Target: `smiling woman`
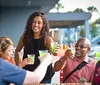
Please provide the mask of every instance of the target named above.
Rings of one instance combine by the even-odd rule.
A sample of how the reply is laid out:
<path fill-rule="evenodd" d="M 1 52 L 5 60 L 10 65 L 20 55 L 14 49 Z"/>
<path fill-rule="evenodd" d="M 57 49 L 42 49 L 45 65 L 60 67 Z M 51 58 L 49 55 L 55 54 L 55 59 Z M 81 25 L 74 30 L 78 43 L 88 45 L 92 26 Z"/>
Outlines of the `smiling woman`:
<path fill-rule="evenodd" d="M 2 57 L 4 60 L 9 62 L 13 64 L 15 64 L 15 62 L 13 58 L 12 57 L 13 52 L 12 54 L 13 45 L 14 45 L 11 39 L 7 37 L 0 37 L 0 44 L 1 42 L 0 48 L 2 51 L 3 52 L 6 54 L 3 56 Z M 1 55 L 1 51 L 0 53 Z M 1 57 L 1 56 L 0 55 L 0 57 Z"/>
<path fill-rule="evenodd" d="M 0 58 L 1 56 L 4 60 L 13 64 L 15 64 L 15 62 L 12 56 L 13 54 L 13 49 L 14 51 L 13 46 L 14 45 L 11 39 L 7 37 L 0 37 Z M 28 59 L 27 58 L 23 60 L 18 66 L 21 68 L 28 64 Z M 3 54 L 4 54 L 4 55 L 3 56 Z"/>
<path fill-rule="evenodd" d="M 47 51 L 53 54 L 53 52 L 52 52 L 50 43 L 53 42 L 54 42 L 54 40 L 50 34 L 49 29 L 50 28 L 49 25 L 47 18 L 46 20 L 46 15 L 44 13 L 40 12 L 33 12 L 29 17 L 27 20 L 25 30 L 22 35 L 16 48 L 15 52 L 15 56 L 16 64 L 20 63 L 21 62 L 20 59 L 20 55 L 19 57 L 18 52 L 20 52 L 22 48 L 24 48 L 23 53 L 23 59 L 27 58 L 29 54 L 35 54 L 34 64 L 28 65 L 27 65 L 23 68 L 30 71 L 34 71 L 37 68 L 40 63 L 40 61 L 38 57 L 41 56 L 39 53 L 40 50 L 49 50 Z M 44 78 L 41 82 L 42 83 L 50 83 L 51 81 L 51 79 L 54 74 L 54 73 L 53 69 L 52 64 L 48 66 L 48 69 L 46 74 Z"/>
<path fill-rule="evenodd" d="M 44 78 L 48 65 L 50 65 L 52 60 L 52 56 L 49 55 L 51 54 L 47 54 L 44 58 L 40 58 L 41 63 L 37 69 L 33 72 L 25 71 L 25 70 L 20 68 L 15 65 L 10 64 L 12 63 L 11 56 L 13 46 L 12 41 L 10 38 L 6 37 L 0 37 L 0 74 L 3 74 L 1 75 L 0 76 L 0 84 L 3 85 L 13 85 L 13 84 L 15 85 L 21 85 L 25 84 L 25 85 L 29 84 L 29 85 L 34 83 L 35 84 L 41 83 L 39 82 Z M 31 60 L 27 58 L 28 60 L 23 64 L 28 64 L 30 61 Z M 42 69 L 42 72 L 39 71 Z M 12 84 L 10 83 L 14 83 Z"/>

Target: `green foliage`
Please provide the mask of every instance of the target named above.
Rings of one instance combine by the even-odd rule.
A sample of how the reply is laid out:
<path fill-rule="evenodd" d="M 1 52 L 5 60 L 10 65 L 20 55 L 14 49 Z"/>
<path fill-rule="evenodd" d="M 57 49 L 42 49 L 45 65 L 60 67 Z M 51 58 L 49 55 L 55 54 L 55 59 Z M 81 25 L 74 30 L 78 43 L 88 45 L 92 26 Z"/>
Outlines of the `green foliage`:
<path fill-rule="evenodd" d="M 87 9 L 91 14 L 92 16 L 93 12 L 98 12 L 97 8 L 93 6 L 89 6 Z M 92 18 L 92 17 L 91 16 L 91 18 Z M 90 19 L 90 21 L 91 21 L 91 20 Z"/>
<path fill-rule="evenodd" d="M 58 13 L 60 9 L 65 7 L 59 2 L 58 2 L 55 7 Z"/>
<path fill-rule="evenodd" d="M 84 10 L 80 8 L 76 8 L 73 12 L 84 12 Z"/>
<path fill-rule="evenodd" d="M 81 26 L 80 35 L 80 36 L 85 37 L 85 30 L 83 26 Z"/>
<path fill-rule="evenodd" d="M 90 13 L 97 12 L 98 12 L 97 8 L 93 6 L 88 7 L 87 9 Z"/>
<path fill-rule="evenodd" d="M 95 22 L 95 23 L 100 24 L 100 18 L 98 18 Z"/>
<path fill-rule="evenodd" d="M 90 25 L 92 29 L 90 32 L 91 32 L 92 37 L 95 37 L 99 34 L 98 29 L 95 23 L 94 23 L 90 24 Z"/>

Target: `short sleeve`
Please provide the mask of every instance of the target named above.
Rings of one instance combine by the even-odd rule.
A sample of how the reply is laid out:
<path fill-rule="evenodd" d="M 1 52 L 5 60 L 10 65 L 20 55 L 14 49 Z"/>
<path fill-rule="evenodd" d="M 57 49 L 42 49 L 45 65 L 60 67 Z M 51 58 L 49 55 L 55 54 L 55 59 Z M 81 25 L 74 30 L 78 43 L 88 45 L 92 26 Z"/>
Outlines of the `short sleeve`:
<path fill-rule="evenodd" d="M 3 71 L 3 75 L 2 73 L 3 77 L 3 80 L 6 82 L 13 83 L 18 85 L 22 85 L 26 75 L 26 71 L 23 69 L 16 67 L 18 66 L 13 65 L 8 62 L 5 61 L 2 65 Z"/>

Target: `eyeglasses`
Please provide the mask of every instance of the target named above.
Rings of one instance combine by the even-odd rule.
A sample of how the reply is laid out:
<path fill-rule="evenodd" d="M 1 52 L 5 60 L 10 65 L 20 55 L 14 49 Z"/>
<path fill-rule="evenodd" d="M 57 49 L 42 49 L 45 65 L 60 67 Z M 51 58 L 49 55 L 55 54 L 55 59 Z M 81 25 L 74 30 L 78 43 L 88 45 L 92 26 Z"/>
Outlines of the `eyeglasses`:
<path fill-rule="evenodd" d="M 88 47 L 83 45 L 84 44 L 80 45 L 77 45 L 76 43 L 75 47 L 77 48 L 80 47 L 81 49 L 86 48 Z"/>

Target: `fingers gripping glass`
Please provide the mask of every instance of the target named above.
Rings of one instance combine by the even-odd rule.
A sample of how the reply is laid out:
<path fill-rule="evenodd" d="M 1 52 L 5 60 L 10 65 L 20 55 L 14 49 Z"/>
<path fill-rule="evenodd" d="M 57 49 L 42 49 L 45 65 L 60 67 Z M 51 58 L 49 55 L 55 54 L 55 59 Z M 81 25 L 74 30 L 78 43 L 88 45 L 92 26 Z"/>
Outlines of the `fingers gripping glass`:
<path fill-rule="evenodd" d="M 76 43 L 75 47 L 77 48 L 80 47 L 81 49 L 86 48 L 89 46 L 84 46 L 83 44 L 81 45 L 77 45 Z"/>
<path fill-rule="evenodd" d="M 29 64 L 34 64 L 35 60 L 35 54 L 28 54 L 28 57 L 30 60 Z"/>
<path fill-rule="evenodd" d="M 39 50 L 39 54 L 41 58 L 42 57 L 46 56 L 46 55 L 48 52 L 48 50 Z"/>

